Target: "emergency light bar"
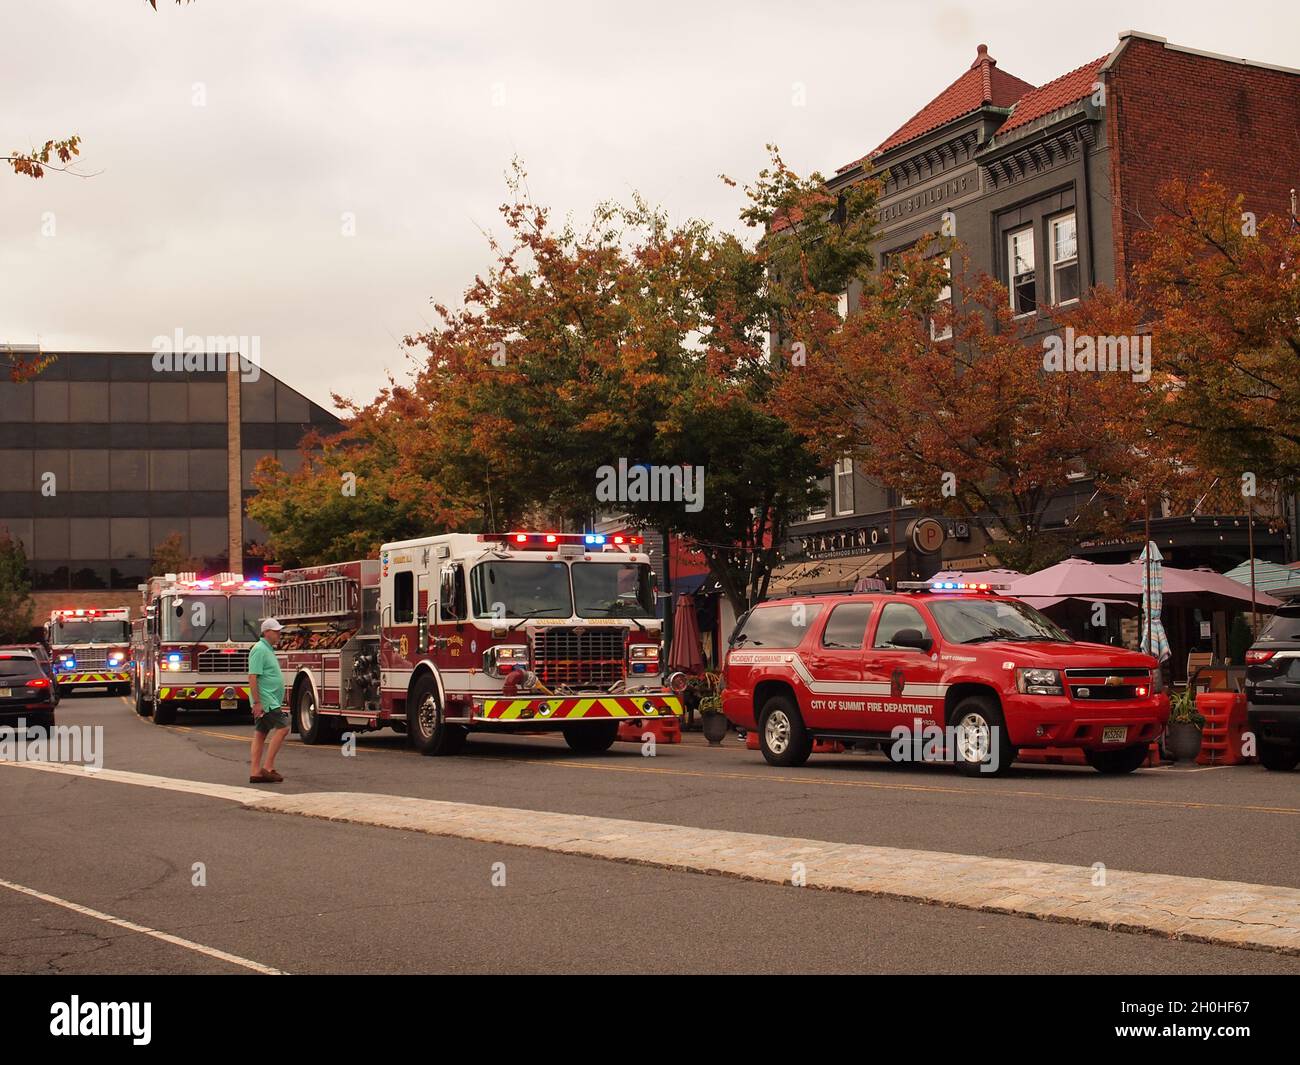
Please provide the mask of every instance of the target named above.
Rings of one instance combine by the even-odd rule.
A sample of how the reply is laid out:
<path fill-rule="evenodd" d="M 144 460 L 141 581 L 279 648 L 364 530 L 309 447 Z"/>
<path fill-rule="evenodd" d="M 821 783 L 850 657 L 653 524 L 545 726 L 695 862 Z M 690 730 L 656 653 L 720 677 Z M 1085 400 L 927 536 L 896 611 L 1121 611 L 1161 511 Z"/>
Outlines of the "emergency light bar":
<path fill-rule="evenodd" d="M 897 589 L 901 591 L 918 591 L 941 592 L 956 591 L 995 592 L 1008 590 L 1010 585 L 959 581 L 934 581 L 932 582 L 898 582 Z"/>
<path fill-rule="evenodd" d="M 640 535 L 619 534 L 512 532 L 510 533 L 484 533 L 477 536 L 480 542 L 508 543 L 517 547 L 523 547 L 543 549 L 560 545 L 577 545 L 602 547 L 608 545 L 642 545 L 645 539 Z"/>

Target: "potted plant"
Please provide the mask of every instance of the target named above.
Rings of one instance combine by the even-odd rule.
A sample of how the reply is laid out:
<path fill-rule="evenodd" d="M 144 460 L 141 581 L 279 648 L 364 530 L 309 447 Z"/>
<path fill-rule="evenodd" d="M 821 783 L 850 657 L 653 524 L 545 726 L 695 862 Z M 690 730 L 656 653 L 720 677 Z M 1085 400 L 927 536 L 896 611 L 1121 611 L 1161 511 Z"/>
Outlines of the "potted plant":
<path fill-rule="evenodd" d="M 701 717 L 703 733 L 711 746 L 716 746 L 720 745 L 728 730 L 729 726 L 728 720 L 722 712 L 720 694 L 710 694 L 701 699 L 698 707 Z"/>
<path fill-rule="evenodd" d="M 721 674 L 706 671 L 688 678 L 687 684 L 683 697 L 684 719 L 682 723 L 685 729 L 693 728 L 696 723 L 696 717 L 704 712 L 700 709 L 701 701 L 712 695 L 717 695 L 721 687 Z"/>
<path fill-rule="evenodd" d="M 1165 735 L 1165 748 L 1174 761 L 1194 761 L 1200 752 L 1202 741 L 1202 729 L 1206 719 L 1196 710 L 1196 692 L 1189 686 L 1182 691 L 1172 694 L 1170 698 L 1171 712 Z"/>

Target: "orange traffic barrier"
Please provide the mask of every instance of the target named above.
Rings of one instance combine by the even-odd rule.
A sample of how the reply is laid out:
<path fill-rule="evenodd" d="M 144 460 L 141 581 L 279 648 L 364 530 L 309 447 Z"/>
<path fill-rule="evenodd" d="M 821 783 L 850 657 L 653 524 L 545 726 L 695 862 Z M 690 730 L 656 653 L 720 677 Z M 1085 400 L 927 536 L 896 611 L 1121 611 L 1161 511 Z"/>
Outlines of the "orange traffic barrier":
<path fill-rule="evenodd" d="M 836 754 L 843 753 L 845 749 L 844 744 L 839 741 L 815 740 L 811 751 L 818 754 Z M 746 747 L 751 750 L 760 750 L 759 737 L 756 730 L 749 730 L 746 735 Z"/>
<path fill-rule="evenodd" d="M 1228 691 L 1199 692 L 1196 699 L 1196 710 L 1206 719 L 1202 731 L 1202 747 L 1195 761 L 1201 765 L 1236 765 L 1252 761 L 1242 751 L 1244 735 L 1248 730 L 1246 697 L 1244 693 Z"/>
<path fill-rule="evenodd" d="M 680 722 L 677 718 L 658 720 L 649 720 L 619 724 L 618 741 L 641 743 L 646 733 L 652 734 L 656 743 L 671 744 L 678 744 L 682 742 L 682 732 Z"/>

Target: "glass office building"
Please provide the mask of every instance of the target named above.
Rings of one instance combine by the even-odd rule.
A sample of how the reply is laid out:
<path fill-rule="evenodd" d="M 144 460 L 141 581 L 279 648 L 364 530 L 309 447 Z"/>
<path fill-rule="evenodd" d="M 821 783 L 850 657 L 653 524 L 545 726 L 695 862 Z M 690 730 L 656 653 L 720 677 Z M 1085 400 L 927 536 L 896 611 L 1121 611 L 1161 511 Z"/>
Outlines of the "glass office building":
<path fill-rule="evenodd" d="M 255 465 L 264 455 L 276 455 L 290 469 L 299 461 L 298 444 L 310 429 L 329 431 L 340 424 L 330 413 L 262 369 L 245 381 L 218 370 L 156 370 L 153 353 L 62 353 L 31 382 L 0 381 L 0 524 L 26 545 L 35 591 L 135 589 L 149 573 L 155 547 L 176 532 L 185 552 L 213 572 L 228 568 L 231 515 L 236 513 L 243 547 L 265 540 L 265 533 L 242 512 Z M 228 382 L 238 382 L 238 396 L 230 396 Z M 238 450 L 238 464 L 230 462 L 231 450 Z"/>

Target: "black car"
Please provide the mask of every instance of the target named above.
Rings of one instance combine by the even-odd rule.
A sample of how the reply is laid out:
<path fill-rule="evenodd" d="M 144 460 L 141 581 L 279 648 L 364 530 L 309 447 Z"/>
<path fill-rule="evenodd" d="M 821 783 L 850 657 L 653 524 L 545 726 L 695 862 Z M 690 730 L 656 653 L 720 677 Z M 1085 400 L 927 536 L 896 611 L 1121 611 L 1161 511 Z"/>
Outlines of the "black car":
<path fill-rule="evenodd" d="M 1300 604 L 1281 606 L 1246 654 L 1247 671 L 1246 686 L 1249 724 L 1257 739 L 1259 760 L 1267 769 L 1284 771 L 1295 768 L 1300 762 Z"/>
<path fill-rule="evenodd" d="M 27 726 L 53 727 L 57 696 L 55 686 L 42 663 L 28 649 L 0 650 L 0 725 L 14 726 L 20 718 L 25 720 Z"/>

